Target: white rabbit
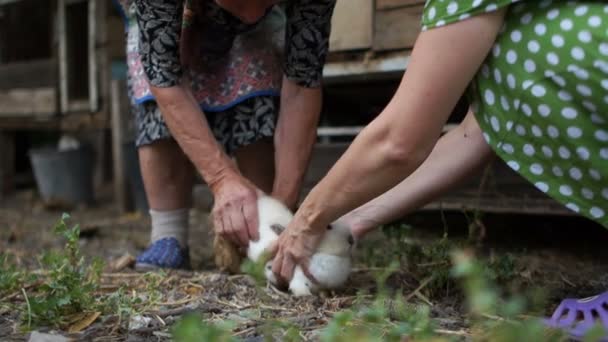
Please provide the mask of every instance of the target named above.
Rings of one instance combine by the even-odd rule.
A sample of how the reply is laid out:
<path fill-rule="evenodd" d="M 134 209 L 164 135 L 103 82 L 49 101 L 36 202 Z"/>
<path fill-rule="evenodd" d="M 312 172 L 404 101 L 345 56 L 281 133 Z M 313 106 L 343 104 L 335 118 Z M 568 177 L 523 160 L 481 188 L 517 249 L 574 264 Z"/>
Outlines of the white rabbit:
<path fill-rule="evenodd" d="M 308 278 L 299 266 L 295 267 L 294 275 L 289 284 L 289 291 L 296 296 L 312 295 L 322 289 L 334 289 L 343 285 L 347 280 L 351 270 L 351 253 L 354 243 L 353 238 L 347 226 L 336 222 L 329 226 L 309 264 L 309 271 L 317 282 Z M 247 253 L 249 259 L 255 262 L 272 243 L 277 240 L 282 231 L 287 227 L 293 217 L 292 212 L 280 202 L 268 196 L 261 196 L 258 200 L 259 230 L 259 240 L 250 242 Z M 268 261 L 265 266 L 265 277 L 272 283 L 276 285 L 276 279 L 271 270 L 272 261 Z"/>

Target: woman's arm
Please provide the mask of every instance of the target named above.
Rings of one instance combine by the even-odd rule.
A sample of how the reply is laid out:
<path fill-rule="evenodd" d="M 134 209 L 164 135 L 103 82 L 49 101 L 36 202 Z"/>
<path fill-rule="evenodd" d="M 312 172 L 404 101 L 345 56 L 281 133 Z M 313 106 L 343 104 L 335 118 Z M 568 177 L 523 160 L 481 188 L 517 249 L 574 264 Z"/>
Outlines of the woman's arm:
<path fill-rule="evenodd" d="M 341 217 L 340 220 L 349 226 L 354 237 L 359 239 L 372 230 L 382 225 L 404 216 L 423 206 L 442 194 L 465 181 L 481 170 L 493 156 L 492 150 L 485 140 L 473 113 L 469 111 L 462 123 L 457 127 L 440 138 L 430 155 L 418 169 L 396 186 L 378 197 Z"/>
<path fill-rule="evenodd" d="M 329 47 L 329 37 L 331 29 L 331 20 L 336 0 L 309 0 L 305 1 L 292 1 L 287 4 L 286 14 L 287 16 L 285 46 L 284 75 L 282 84 L 280 113 L 275 134 L 275 180 L 272 195 L 281 200 L 290 208 L 294 209 L 299 196 L 301 184 L 309 162 L 313 146 L 316 139 L 316 129 L 321 111 L 322 97 L 321 83 L 324 63 Z"/>
<path fill-rule="evenodd" d="M 210 187 L 214 195 L 214 207 L 213 212 L 214 226 L 218 233 L 226 236 L 236 243 L 247 245 L 250 239 L 257 240 L 257 189 L 240 174 L 231 159 L 225 154 L 213 135 L 206 119 L 193 95 L 188 82 L 182 79 L 182 69 L 180 61 L 179 46 L 182 21 L 182 0 L 136 0 L 136 16 L 140 33 L 140 53 L 143 65 L 151 90 L 172 135 Z"/>
<path fill-rule="evenodd" d="M 312 149 L 316 139 L 316 130 L 320 114 L 322 101 L 322 93 L 321 88 L 307 88 L 300 86 L 284 77 L 281 95 L 280 113 L 274 138 L 275 152 L 275 178 L 272 195 L 294 210 L 298 199 L 302 182 L 310 160 Z"/>
<path fill-rule="evenodd" d="M 504 10 L 477 16 L 464 21 L 421 33 L 415 45 L 409 66 L 395 95 L 379 117 L 363 130 L 328 174 L 311 192 L 304 201 L 286 232 L 279 239 L 278 252 L 273 263 L 273 271 L 281 279 L 291 279 L 295 263 L 304 264 L 312 254 L 323 231 L 328 224 L 342 215 L 385 192 L 412 173 L 428 156 L 439 137 L 442 127 L 462 94 L 479 68 L 493 44 L 503 21 Z"/>

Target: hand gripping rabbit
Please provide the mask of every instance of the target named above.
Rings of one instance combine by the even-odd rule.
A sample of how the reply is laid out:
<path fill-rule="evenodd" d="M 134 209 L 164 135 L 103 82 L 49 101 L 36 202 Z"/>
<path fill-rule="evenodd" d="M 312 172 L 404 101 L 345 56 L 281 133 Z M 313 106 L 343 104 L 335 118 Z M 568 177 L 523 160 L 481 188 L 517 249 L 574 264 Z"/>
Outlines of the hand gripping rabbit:
<path fill-rule="evenodd" d="M 347 280 L 351 270 L 351 251 L 354 244 L 354 240 L 347 226 L 338 223 L 334 223 L 329 226 L 316 251 L 310 261 L 309 272 L 316 279 L 310 279 L 305 275 L 300 266 L 296 267 L 293 277 L 289 284 L 289 291 L 296 296 L 312 295 L 322 289 L 334 289 L 343 285 Z M 293 213 L 280 202 L 268 196 L 260 196 L 258 200 L 259 228 L 259 241 L 250 241 L 247 253 L 248 258 L 256 263 L 263 254 L 277 239 L 293 218 Z M 278 284 L 271 270 L 272 261 L 268 261 L 265 266 L 265 277 L 274 285 Z"/>

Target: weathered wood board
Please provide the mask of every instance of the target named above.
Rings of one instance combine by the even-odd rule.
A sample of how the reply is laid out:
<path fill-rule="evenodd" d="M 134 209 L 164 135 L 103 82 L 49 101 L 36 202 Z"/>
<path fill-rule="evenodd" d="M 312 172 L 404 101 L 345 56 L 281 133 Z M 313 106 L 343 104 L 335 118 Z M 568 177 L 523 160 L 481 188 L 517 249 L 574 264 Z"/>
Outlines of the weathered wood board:
<path fill-rule="evenodd" d="M 374 6 L 373 0 L 338 0 L 334 12 L 332 20 L 332 29 L 330 37 L 330 51 L 335 52 L 339 51 L 363 49 L 368 49 L 372 47 Z"/>
<path fill-rule="evenodd" d="M 377 51 L 387 50 L 406 49 L 413 47 L 415 41 L 420 32 L 421 24 L 421 18 L 424 4 L 416 4 L 408 6 L 389 6 L 389 1 L 386 1 L 382 8 L 375 11 L 373 49 Z M 397 1 L 390 1 L 391 4 Z"/>
<path fill-rule="evenodd" d="M 37 88 L 27 89 L 20 88 L 4 91 L 0 91 L 0 117 L 4 116 L 9 117 L 36 115 L 34 116 L 53 115 L 57 112 L 57 96 L 55 88 Z"/>

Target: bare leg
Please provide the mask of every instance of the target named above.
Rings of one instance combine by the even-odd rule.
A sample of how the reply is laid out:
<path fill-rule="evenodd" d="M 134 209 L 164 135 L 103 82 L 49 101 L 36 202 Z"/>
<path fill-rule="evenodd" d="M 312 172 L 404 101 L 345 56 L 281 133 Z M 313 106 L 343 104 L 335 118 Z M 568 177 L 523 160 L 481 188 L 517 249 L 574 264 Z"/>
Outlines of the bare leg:
<path fill-rule="evenodd" d="M 194 171 L 190 162 L 174 140 L 162 140 L 138 148 L 143 181 L 149 205 L 152 210 L 166 211 L 187 208 L 191 206 L 192 189 L 194 177 Z"/>
<path fill-rule="evenodd" d="M 345 215 L 342 219 L 350 225 L 354 236 L 358 239 L 380 225 L 402 217 L 426 204 L 442 194 L 460 184 L 471 177 L 476 171 L 480 171 L 493 157 L 493 152 L 484 139 L 480 128 L 472 112 L 470 110 L 462 123 L 456 128 L 441 137 L 429 156 L 420 167 L 407 178 L 395 187 L 378 197 Z"/>
<path fill-rule="evenodd" d="M 274 149 L 272 141 L 259 141 L 239 149 L 235 153 L 236 161 L 239 169 L 243 176 L 249 180 L 267 194 L 270 194 L 273 188 L 274 176 Z"/>

